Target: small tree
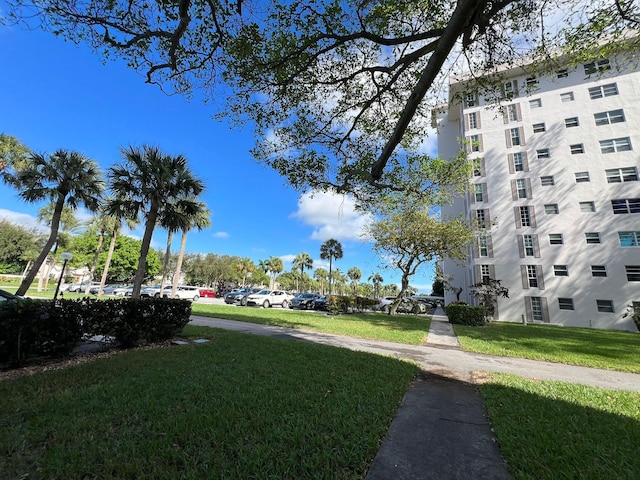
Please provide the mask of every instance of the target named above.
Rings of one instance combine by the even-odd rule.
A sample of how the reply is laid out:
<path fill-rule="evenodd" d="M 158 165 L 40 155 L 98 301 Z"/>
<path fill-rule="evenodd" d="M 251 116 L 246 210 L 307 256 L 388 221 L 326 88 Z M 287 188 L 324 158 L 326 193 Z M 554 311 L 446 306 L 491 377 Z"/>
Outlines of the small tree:
<path fill-rule="evenodd" d="M 489 278 L 470 286 L 470 295 L 476 298 L 481 306 L 485 307 L 487 314 L 487 319 L 492 318 L 495 312 L 495 306 L 499 297 L 505 298 L 509 298 L 508 289 L 502 286 L 500 280 Z"/>

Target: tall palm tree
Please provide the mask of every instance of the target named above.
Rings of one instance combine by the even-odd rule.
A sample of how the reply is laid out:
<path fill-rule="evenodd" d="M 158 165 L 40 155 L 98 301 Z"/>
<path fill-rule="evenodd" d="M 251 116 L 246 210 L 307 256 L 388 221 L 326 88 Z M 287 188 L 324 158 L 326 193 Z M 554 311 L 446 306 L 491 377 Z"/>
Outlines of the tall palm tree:
<path fill-rule="evenodd" d="M 342 245 L 338 241 L 334 239 L 329 239 L 322 244 L 320 248 L 320 257 L 323 259 L 329 259 L 329 294 L 332 295 L 332 261 L 335 259 L 341 259 L 343 255 Z"/>
<path fill-rule="evenodd" d="M 211 213 L 203 202 L 197 202 L 196 210 L 191 212 L 189 215 L 185 213 L 185 217 L 188 221 L 186 226 L 182 229 L 182 233 L 180 249 L 176 266 L 175 277 L 176 281 L 173 282 L 171 297 L 175 297 L 179 277 L 180 279 L 182 265 L 186 246 L 186 241 L 188 232 L 196 227 L 199 231 L 211 227 L 211 223 L 210 219 Z"/>
<path fill-rule="evenodd" d="M 65 150 L 59 150 L 48 156 L 37 154 L 32 154 L 25 160 L 15 164 L 13 168 L 6 168 L 2 176 L 5 182 L 19 191 L 19 197 L 30 203 L 49 199 L 54 205 L 49 236 L 42 250 L 35 261 L 31 269 L 26 275 L 16 293 L 24 296 L 57 239 L 63 207 L 67 205 L 73 209 L 83 206 L 91 212 L 97 211 L 103 188 L 103 176 L 96 162 L 79 153 Z"/>
<path fill-rule="evenodd" d="M 160 294 L 162 295 L 167 282 L 170 259 L 171 259 L 171 245 L 174 232 L 183 231 L 189 227 L 189 220 L 186 214 L 178 209 L 175 201 L 164 204 L 159 215 L 160 219 L 159 224 L 168 231 L 166 249 L 163 262 L 161 286 Z M 177 286 L 178 281 L 175 275 L 171 286 Z"/>
<path fill-rule="evenodd" d="M 270 287 L 272 290 L 275 286 L 275 279 L 278 274 L 282 272 L 284 268 L 283 262 L 281 258 L 271 256 L 268 261 L 268 270 L 271 276 Z"/>
<path fill-rule="evenodd" d="M 90 267 L 89 278 L 90 279 L 85 288 L 85 294 L 88 295 L 91 287 L 91 282 L 94 278 L 94 273 L 102 247 L 104 242 L 105 236 L 113 230 L 116 222 L 115 218 L 104 214 L 105 213 L 99 213 L 94 219 L 89 226 L 89 230 L 98 233 L 98 242 L 92 263 Z M 99 289 L 98 295 L 101 295 L 102 291 L 102 285 Z"/>
<path fill-rule="evenodd" d="M 324 296 L 324 283 L 328 278 L 328 272 L 326 269 L 322 268 L 316 268 L 313 275 L 315 279 L 319 282 L 320 282 L 320 291 Z"/>
<path fill-rule="evenodd" d="M 155 227 L 159 219 L 160 210 L 165 203 L 175 201 L 177 207 L 189 215 L 197 209 L 197 202 L 190 199 L 202 193 L 204 186 L 203 182 L 194 176 L 188 167 L 186 158 L 180 155 L 176 156 L 165 155 L 156 147 L 144 146 L 140 148 L 130 147 L 121 149 L 124 162 L 110 167 L 108 175 L 111 189 L 117 196 L 108 204 L 107 211 L 115 213 L 125 204 L 128 211 L 136 211 L 136 217 L 144 218 L 145 227 L 137 270 L 134 279 L 132 298 L 139 298 L 146 268 L 146 261 Z"/>
<path fill-rule="evenodd" d="M 361 270 L 357 267 L 352 267 L 348 270 L 347 275 L 352 283 L 354 296 L 355 295 L 357 294 L 357 290 L 358 282 L 361 278 L 362 274 Z"/>
<path fill-rule="evenodd" d="M 313 268 L 313 261 L 309 254 L 305 252 L 296 255 L 293 261 L 293 269 L 300 269 L 300 278 L 304 280 L 304 270 Z M 303 287 L 304 290 L 304 284 Z"/>
<path fill-rule="evenodd" d="M 373 283 L 374 289 L 374 297 L 376 298 L 378 297 L 380 292 L 379 291 L 380 286 L 383 282 L 383 278 L 380 274 L 376 272 L 368 277 L 368 280 Z"/>
<path fill-rule="evenodd" d="M 242 258 L 235 262 L 234 266 L 237 271 L 242 277 L 242 286 L 246 288 L 246 283 L 247 277 L 255 270 L 255 266 L 252 261 L 248 258 Z"/>

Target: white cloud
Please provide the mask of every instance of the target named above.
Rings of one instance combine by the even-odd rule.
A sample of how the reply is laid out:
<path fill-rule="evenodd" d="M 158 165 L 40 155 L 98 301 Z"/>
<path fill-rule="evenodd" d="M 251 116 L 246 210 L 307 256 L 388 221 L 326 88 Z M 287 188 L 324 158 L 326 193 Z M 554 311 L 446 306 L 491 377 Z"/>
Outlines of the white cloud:
<path fill-rule="evenodd" d="M 37 218 L 27 214 L 4 209 L 0 209 L 0 219 L 7 220 L 15 224 L 23 227 L 27 229 L 35 228 L 40 231 L 45 232 L 49 232 L 50 230 L 48 227 L 40 223 Z"/>
<path fill-rule="evenodd" d="M 314 229 L 311 235 L 312 240 L 325 241 L 331 238 L 338 240 L 361 240 L 360 235 L 364 232 L 364 227 L 372 221 L 371 216 L 355 210 L 355 202 L 351 197 L 323 192 L 315 192 L 302 195 L 298 201 L 298 210 L 290 216 L 297 218 L 307 225 L 311 225 Z"/>
<path fill-rule="evenodd" d="M 229 236 L 230 236 L 228 232 L 220 231 L 214 233 L 211 235 L 215 238 L 229 238 Z"/>

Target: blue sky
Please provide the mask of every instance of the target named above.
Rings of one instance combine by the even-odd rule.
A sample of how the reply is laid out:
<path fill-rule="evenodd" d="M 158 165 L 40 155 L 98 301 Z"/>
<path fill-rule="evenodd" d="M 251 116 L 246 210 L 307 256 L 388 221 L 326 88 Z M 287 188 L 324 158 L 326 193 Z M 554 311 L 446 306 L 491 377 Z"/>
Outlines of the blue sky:
<path fill-rule="evenodd" d="M 0 74 L 0 132 L 14 136 L 36 152 L 50 153 L 61 148 L 80 152 L 97 161 L 105 171 L 112 164 L 121 161 L 120 150 L 122 146 L 152 144 L 168 154 L 184 154 L 195 174 L 205 181 L 206 189 L 202 198 L 212 212 L 210 230 L 189 232 L 187 244 L 187 252 L 235 255 L 251 258 L 254 262 L 274 256 L 283 258 L 287 271 L 295 254 L 307 251 L 314 260 L 314 267 L 328 268 L 328 263 L 319 258 L 320 244 L 329 238 L 335 238 L 343 244 L 344 257 L 334 264 L 345 273 L 354 265 L 361 269 L 364 282 L 373 272 L 380 272 L 386 284 L 400 282 L 398 271 L 383 268 L 385 264 L 358 235 L 368 219 L 354 212 L 350 199 L 322 194 L 301 197 L 274 171 L 257 163 L 248 153 L 255 143 L 249 129 L 234 129 L 212 118 L 215 109 L 199 100 L 187 101 L 184 97 L 164 95 L 156 86 L 146 85 L 143 77 L 117 60 L 106 63 L 83 45 L 77 46 L 45 32 L 0 26 L 0 51 L 2 55 Z M 16 191 L 0 182 L 0 216 L 22 224 L 33 224 L 41 204 L 26 204 L 17 197 Z M 430 293 L 433 277 L 432 268 L 424 268 L 410 283 L 422 292 Z M 166 232 L 156 227 L 152 247 L 165 249 Z M 142 228 L 131 235 L 142 237 Z M 173 250 L 179 247 L 176 239 Z"/>

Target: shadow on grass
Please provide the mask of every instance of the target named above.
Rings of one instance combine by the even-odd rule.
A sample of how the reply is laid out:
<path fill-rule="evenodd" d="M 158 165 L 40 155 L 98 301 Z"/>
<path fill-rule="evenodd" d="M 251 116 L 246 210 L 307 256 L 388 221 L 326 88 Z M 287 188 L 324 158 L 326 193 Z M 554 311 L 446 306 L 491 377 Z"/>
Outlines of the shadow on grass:
<path fill-rule="evenodd" d="M 640 457 L 637 452 L 640 441 L 640 394 L 632 392 L 612 391 L 558 382 L 540 382 L 507 375 L 495 375 L 490 382 L 480 385 L 480 389 L 503 454 L 515 479 L 549 479 L 572 478 L 600 480 L 605 479 L 640 479 Z"/>

